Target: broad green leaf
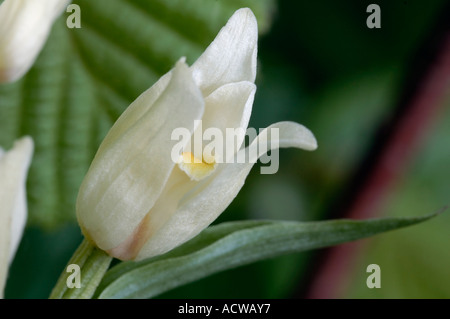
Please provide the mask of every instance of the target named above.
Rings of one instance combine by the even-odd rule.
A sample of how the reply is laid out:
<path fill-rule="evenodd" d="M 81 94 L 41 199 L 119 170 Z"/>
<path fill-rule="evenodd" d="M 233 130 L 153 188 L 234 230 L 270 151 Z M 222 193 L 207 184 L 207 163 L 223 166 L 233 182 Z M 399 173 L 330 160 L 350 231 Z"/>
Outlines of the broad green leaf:
<path fill-rule="evenodd" d="M 29 220 L 31 224 L 50 228 L 75 219 L 75 202 L 79 186 L 102 139 L 114 122 L 127 106 L 162 75 L 167 72 L 180 57 L 186 56 L 188 63 L 193 63 L 208 45 L 235 10 L 241 7 L 249 7 L 256 13 L 261 31 L 268 28 L 275 0 L 232 0 L 222 1 L 200 0 L 74 0 L 81 8 L 81 29 L 68 29 L 65 22 L 69 13 L 64 14 L 54 26 L 48 41 L 33 67 L 24 78 L 15 83 L 0 85 L 0 145 L 9 149 L 14 140 L 24 135 L 31 135 L 35 141 L 36 148 L 28 180 Z"/>
<path fill-rule="evenodd" d="M 281 222 L 277 221 L 249 222 L 231 222 L 208 228 L 192 241 L 187 243 L 169 254 L 137 263 L 128 262 L 119 264 L 108 271 L 99 287 L 97 294 L 99 298 L 149 298 L 174 288 L 210 275 L 217 272 L 276 256 L 334 245 L 349 241 L 371 236 L 383 232 L 411 225 L 427 220 L 436 215 L 430 215 L 425 217 L 413 218 L 396 218 L 376 219 L 363 221 L 349 220 L 337 220 L 314 222 Z"/>

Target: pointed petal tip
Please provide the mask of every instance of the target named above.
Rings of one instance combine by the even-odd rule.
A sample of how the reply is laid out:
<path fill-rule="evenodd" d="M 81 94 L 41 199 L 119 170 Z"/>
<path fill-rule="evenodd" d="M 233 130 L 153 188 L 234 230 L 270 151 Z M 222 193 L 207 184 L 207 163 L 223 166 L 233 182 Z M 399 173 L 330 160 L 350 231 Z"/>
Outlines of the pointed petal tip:
<path fill-rule="evenodd" d="M 34 144 L 33 140 L 31 136 L 25 135 L 27 136 L 24 136 L 17 141 L 15 142 L 22 145 L 24 145 L 28 148 L 32 148 L 34 145 Z"/>
<path fill-rule="evenodd" d="M 205 97 L 221 86 L 227 84 L 245 81 L 254 82 L 256 77 L 257 63 L 258 29 L 256 18 L 251 10 L 247 8 L 243 8 L 236 11 L 221 30 L 211 44 L 192 66 L 193 74 L 194 79 L 202 91 Z"/>
<path fill-rule="evenodd" d="M 235 16 L 241 15 L 239 16 L 246 17 L 252 19 L 256 22 L 256 18 L 252 10 L 248 7 L 244 7 L 235 11 L 235 14 L 234 12 L 233 16 L 237 15 Z"/>
<path fill-rule="evenodd" d="M 258 37 L 258 23 L 256 17 L 253 12 L 250 8 L 241 8 L 236 11 L 231 17 L 224 28 L 237 28 L 241 27 L 247 33 L 247 37 L 255 40 L 256 41 Z"/>
<path fill-rule="evenodd" d="M 270 129 L 274 128 L 279 129 L 279 147 L 284 148 L 289 147 L 293 147 L 309 151 L 313 151 L 318 148 L 318 144 L 316 139 L 313 133 L 309 129 L 299 123 L 288 121 L 274 123 L 266 129 Z"/>
<path fill-rule="evenodd" d="M 239 16 L 242 20 L 242 18 L 249 19 L 249 21 L 253 22 L 256 24 L 257 24 L 257 20 L 253 12 L 250 8 L 246 7 L 236 10 L 233 16 Z"/>
<path fill-rule="evenodd" d="M 29 162 L 34 151 L 34 144 L 33 139 L 29 136 L 25 136 L 15 141 L 13 146 L 11 150 L 15 153 L 18 153 L 23 154 L 24 158 L 27 158 Z M 8 153 L 4 149 L 0 147 L 0 159 Z"/>
<path fill-rule="evenodd" d="M 29 136 L 25 136 L 15 142 L 14 147 L 18 149 L 26 154 L 27 158 L 31 159 L 31 155 L 33 154 L 34 148 L 34 144 L 33 139 Z"/>
<path fill-rule="evenodd" d="M 179 65 L 180 64 L 186 64 L 186 57 L 184 56 L 182 57 L 177 61 L 175 66 Z"/>
<path fill-rule="evenodd" d="M 191 73 L 190 69 L 186 62 L 186 57 L 181 57 L 176 63 L 173 69 L 172 68 L 172 72 L 174 72 L 174 74 L 178 74 L 181 72 L 187 72 Z"/>
<path fill-rule="evenodd" d="M 304 149 L 308 151 L 314 151 L 318 148 L 318 144 L 317 140 L 312 132 L 307 128 L 303 126 L 302 131 L 303 137 L 302 135 L 301 141 L 303 144 Z"/>
<path fill-rule="evenodd" d="M 312 136 L 313 142 L 311 144 L 311 148 L 306 150 L 313 151 L 314 151 L 318 149 L 318 144 L 316 139 L 315 138 L 313 134 Z"/>
<path fill-rule="evenodd" d="M 313 151 L 317 149 L 318 148 L 318 144 L 316 139 L 314 135 L 309 129 L 302 125 L 294 122 L 291 122 L 296 125 L 297 129 L 296 130 L 296 136 L 298 143 L 298 147 L 308 151 Z"/>

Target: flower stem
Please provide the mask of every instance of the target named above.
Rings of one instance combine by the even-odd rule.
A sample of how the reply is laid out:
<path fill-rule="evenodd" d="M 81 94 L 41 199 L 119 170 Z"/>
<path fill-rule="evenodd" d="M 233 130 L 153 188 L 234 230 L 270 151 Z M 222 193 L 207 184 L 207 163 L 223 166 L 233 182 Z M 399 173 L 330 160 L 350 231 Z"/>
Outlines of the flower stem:
<path fill-rule="evenodd" d="M 98 286 L 106 271 L 107 271 L 112 259 L 107 253 L 99 249 L 85 239 L 84 239 L 69 261 L 67 266 L 74 265 L 70 268 L 66 267 L 57 282 L 50 295 L 49 299 L 90 299 L 94 294 Z M 79 270 L 79 288 L 76 286 L 77 282 L 77 270 Z M 75 287 L 69 288 L 71 284 L 75 284 Z"/>

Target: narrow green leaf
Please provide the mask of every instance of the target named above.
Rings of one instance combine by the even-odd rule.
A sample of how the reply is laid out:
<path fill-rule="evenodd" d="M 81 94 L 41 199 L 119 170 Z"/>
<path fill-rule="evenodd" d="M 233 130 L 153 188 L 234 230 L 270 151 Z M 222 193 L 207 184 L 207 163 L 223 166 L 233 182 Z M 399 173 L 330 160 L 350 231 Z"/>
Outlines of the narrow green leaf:
<path fill-rule="evenodd" d="M 276 256 L 334 245 L 374 235 L 383 232 L 419 223 L 434 217 L 436 213 L 428 216 L 415 218 L 396 218 L 376 219 L 363 221 L 349 220 L 337 220 L 314 222 L 281 222 L 275 221 L 227 223 L 211 227 L 202 233 L 198 237 L 166 255 L 137 263 L 124 263 L 112 268 L 105 276 L 96 294 L 100 298 L 149 298 L 174 288 L 210 275 L 214 273 Z"/>
<path fill-rule="evenodd" d="M 99 287 L 98 291 L 102 291 L 106 287 L 118 278 L 130 271 L 153 262 L 171 258 L 184 256 L 206 247 L 218 240 L 230 234 L 239 230 L 250 229 L 254 227 L 271 224 L 273 222 L 267 221 L 248 220 L 250 221 L 244 221 L 229 223 L 223 223 L 214 227 L 210 227 L 203 231 L 201 236 L 198 236 L 181 246 L 163 255 L 155 257 L 138 262 L 122 262 L 108 271 L 108 275 L 104 277 Z"/>

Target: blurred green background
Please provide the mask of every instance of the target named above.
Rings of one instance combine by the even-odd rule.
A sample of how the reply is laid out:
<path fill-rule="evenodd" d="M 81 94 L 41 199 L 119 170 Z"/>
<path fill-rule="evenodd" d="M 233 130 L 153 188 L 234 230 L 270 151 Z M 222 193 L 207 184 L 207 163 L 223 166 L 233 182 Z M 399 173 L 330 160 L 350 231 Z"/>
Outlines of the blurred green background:
<path fill-rule="evenodd" d="M 292 149 L 280 151 L 280 171 L 274 175 L 260 175 L 258 165 L 254 168 L 240 194 L 218 221 L 249 219 L 319 220 L 334 217 L 335 204 L 374 145 L 375 136 L 394 113 L 414 64 L 417 51 L 431 35 L 446 0 L 367 1 L 216 0 L 75 0 L 81 7 L 82 29 L 67 29 L 65 22 L 67 13 L 55 24 L 50 38 L 32 70 L 18 83 L 0 85 L 0 145 L 9 148 L 16 138 L 29 133 L 36 141 L 36 151 L 28 181 L 29 223 L 9 276 L 5 298 L 46 298 L 68 260 L 82 238 L 75 219 L 74 206 L 78 188 L 100 142 L 114 121 L 129 104 L 172 66 L 179 57 L 186 56 L 189 64 L 193 63 L 236 9 L 247 6 L 253 9 L 260 25 L 258 88 L 250 126 L 260 128 L 285 119 L 301 123 L 314 131 L 320 148 L 312 153 Z M 446 213 L 427 223 L 365 240 L 345 289 L 337 298 L 450 298 L 450 267 L 449 239 L 450 214 Z M 418 216 L 433 212 L 449 203 L 450 157 L 450 94 L 446 98 L 415 152 L 404 164 L 403 170 L 377 212 L 377 216 Z M 217 274 L 162 295 L 166 298 L 278 298 L 304 297 L 315 271 L 316 251 L 277 258 Z M 382 272 L 382 289 L 368 289 L 366 267 L 373 263 L 380 265 Z M 368 29 L 366 8 L 371 2 L 381 6 L 382 29 Z"/>

